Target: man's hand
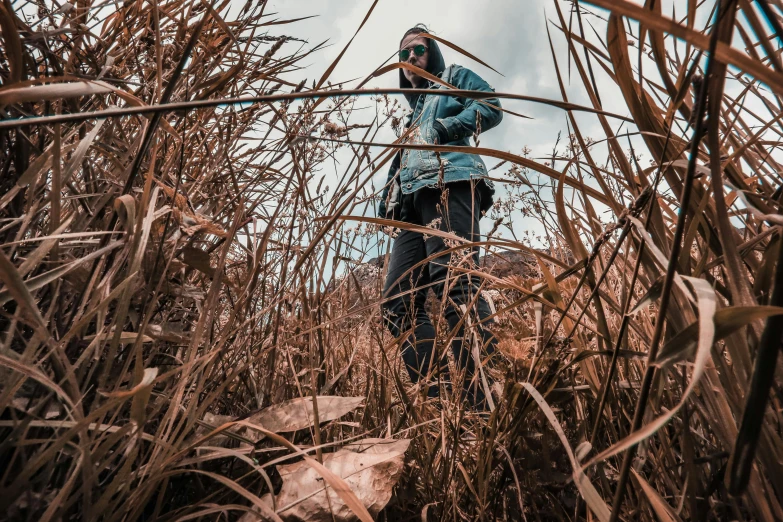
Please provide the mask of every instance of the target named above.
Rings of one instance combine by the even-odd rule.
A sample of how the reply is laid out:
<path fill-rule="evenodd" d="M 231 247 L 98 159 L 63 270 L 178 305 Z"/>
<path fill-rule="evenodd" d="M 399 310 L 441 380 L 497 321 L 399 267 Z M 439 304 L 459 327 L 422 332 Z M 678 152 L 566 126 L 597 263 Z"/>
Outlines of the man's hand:
<path fill-rule="evenodd" d="M 437 132 L 437 136 L 435 144 L 445 144 L 449 142 L 448 133 L 446 129 L 441 122 L 436 120 L 433 125 L 433 129 Z"/>

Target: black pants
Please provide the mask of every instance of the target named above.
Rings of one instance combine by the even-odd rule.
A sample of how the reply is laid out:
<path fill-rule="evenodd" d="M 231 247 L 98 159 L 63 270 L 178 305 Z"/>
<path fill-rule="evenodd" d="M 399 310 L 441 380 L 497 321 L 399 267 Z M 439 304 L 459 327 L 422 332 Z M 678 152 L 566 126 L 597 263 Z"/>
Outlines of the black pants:
<path fill-rule="evenodd" d="M 480 322 L 492 313 L 487 303 L 478 293 L 480 278 L 466 274 L 463 270 L 477 267 L 479 258 L 478 247 L 442 253 L 455 243 L 436 236 L 426 236 L 418 232 L 401 230 L 393 245 L 384 291 L 384 321 L 395 338 L 410 332 L 402 342 L 402 356 L 414 384 L 427 375 L 438 376 L 448 382 L 448 367 L 445 350 L 440 353 L 437 361 L 433 362 L 435 329 L 424 307 L 427 291 L 431 287 L 438 299 L 445 303 L 445 317 L 453 335 L 452 348 L 457 365 L 465 370 L 463 388 L 467 399 L 476 408 L 486 409 L 486 402 L 479 377 L 474 380 L 475 363 L 471 353 L 471 339 L 463 337 L 468 318 L 460 324 L 463 318 L 462 307 L 468 310 L 471 324 L 476 325 L 487 355 L 493 353 L 496 340 Z M 401 200 L 400 219 L 405 222 L 436 228 L 472 241 L 479 241 L 479 211 L 483 189 L 479 182 L 465 181 L 446 184 L 444 188 L 425 188 L 403 196 Z M 438 396 L 438 386 L 432 385 L 427 392 L 430 397 Z M 433 259 L 419 266 L 415 266 L 432 255 Z"/>

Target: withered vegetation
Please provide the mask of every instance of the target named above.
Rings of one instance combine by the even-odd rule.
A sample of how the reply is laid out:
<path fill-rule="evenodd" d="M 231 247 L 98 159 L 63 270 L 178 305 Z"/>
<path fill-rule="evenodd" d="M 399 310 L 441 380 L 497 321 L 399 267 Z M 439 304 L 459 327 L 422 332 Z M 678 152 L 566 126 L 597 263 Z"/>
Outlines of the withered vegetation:
<path fill-rule="evenodd" d="M 402 111 L 392 92 L 338 93 L 330 80 L 336 62 L 305 83 L 287 81 L 320 47 L 261 1 L 232 6 L 229 1 L 4 2 L 0 7 L 0 513 L 14 520 L 288 519 L 302 499 L 286 505 L 261 496 L 281 492 L 283 466 L 302 462 L 301 472 L 332 492 L 322 506 L 364 520 L 783 520 L 783 463 L 780 349 L 783 325 L 781 138 L 783 4 L 778 0 L 690 0 L 662 6 L 660 0 L 553 1 L 547 7 L 550 37 L 567 45 L 568 62 L 551 57 L 562 92 L 549 101 L 569 122 L 567 143 L 547 160 L 480 147 L 476 151 L 505 163 L 491 172 L 510 186 L 490 215 L 496 221 L 481 248 L 492 255 L 474 272 L 494 301 L 502 362 L 485 370 L 497 383 L 492 414 L 480 416 L 447 394 L 438 409 L 404 378 L 398 343 L 382 327 L 379 307 L 388 241 L 373 213 L 378 191 L 371 179 L 386 169 L 396 148 L 370 145 L 384 126 L 399 127 Z M 359 463 L 363 439 L 394 439 L 399 466 L 389 469 L 384 493 L 370 506 L 363 483 L 327 469 L 338 453 Z M 515 240 L 512 218 L 518 211 L 538 221 L 540 241 Z M 604 113 L 599 84 L 613 82 L 625 105 L 621 115 Z M 567 104 L 568 82 L 587 93 L 588 107 Z M 604 136 L 585 136 L 578 125 L 585 117 L 599 124 Z M 373 101 L 370 119 L 353 109 Z M 498 93 L 503 100 L 526 93 Z M 505 126 L 522 122 L 509 114 Z"/>

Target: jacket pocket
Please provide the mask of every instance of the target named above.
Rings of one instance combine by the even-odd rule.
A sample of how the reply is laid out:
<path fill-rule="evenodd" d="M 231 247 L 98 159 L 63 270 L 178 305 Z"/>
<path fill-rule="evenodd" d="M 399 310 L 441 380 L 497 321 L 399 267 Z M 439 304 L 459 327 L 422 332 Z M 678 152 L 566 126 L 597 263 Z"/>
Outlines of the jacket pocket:
<path fill-rule="evenodd" d="M 408 150 L 407 157 L 403 156 L 404 168 L 407 174 L 406 178 L 411 179 L 415 179 L 419 177 L 423 174 L 433 169 L 437 169 L 437 162 L 433 151 L 422 149 Z M 409 144 L 420 146 L 432 145 L 433 139 L 434 129 L 425 122 L 420 128 L 416 130 Z"/>

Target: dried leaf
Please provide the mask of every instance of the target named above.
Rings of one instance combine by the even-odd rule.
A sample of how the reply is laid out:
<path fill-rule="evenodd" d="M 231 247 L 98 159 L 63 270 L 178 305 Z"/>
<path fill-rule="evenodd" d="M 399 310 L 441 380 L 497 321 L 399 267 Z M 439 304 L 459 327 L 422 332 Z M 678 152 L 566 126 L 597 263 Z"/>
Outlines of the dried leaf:
<path fill-rule="evenodd" d="M 714 317 L 715 333 L 715 340 L 721 340 L 754 321 L 778 315 L 783 315 L 783 308 L 771 306 L 758 306 L 752 307 L 736 306 L 717 310 Z M 678 333 L 660 349 L 655 364 L 661 368 L 665 368 L 685 359 L 690 356 L 696 347 L 700 329 L 698 320 Z"/>
<path fill-rule="evenodd" d="M 324 454 L 324 466 L 345 481 L 374 518 L 391 499 L 393 489 L 401 476 L 404 463 L 404 455 L 412 441 L 406 439 L 365 439 L 345 446 L 336 452 Z M 283 486 L 276 498 L 279 513 L 285 521 L 356 521 L 356 515 L 334 492 L 325 487 L 317 472 L 303 461 L 292 464 L 277 466 L 278 471 L 283 481 Z"/>
<path fill-rule="evenodd" d="M 663 500 L 659 494 L 637 471 L 632 468 L 631 470 L 635 478 L 650 502 L 660 522 L 680 522 L 681 520 L 667 503 Z"/>
<path fill-rule="evenodd" d="M 291 400 L 269 407 L 250 417 L 248 421 L 259 425 L 270 431 L 278 433 L 293 432 L 313 426 L 313 397 L 305 397 Z M 317 396 L 319 420 L 323 423 L 338 419 L 361 406 L 364 401 L 364 397 Z"/>
<path fill-rule="evenodd" d="M 102 81 L 83 81 L 71 83 L 60 83 L 23 87 L 17 87 L 0 90 L 0 105 L 18 104 L 37 101 L 48 100 L 68 99 L 76 97 L 110 93 L 114 90 Z"/>
<path fill-rule="evenodd" d="M 184 263 L 193 268 L 211 277 L 214 275 L 214 270 L 210 263 L 210 257 L 208 253 L 201 249 L 187 246 L 182 250 L 182 255 Z"/>

